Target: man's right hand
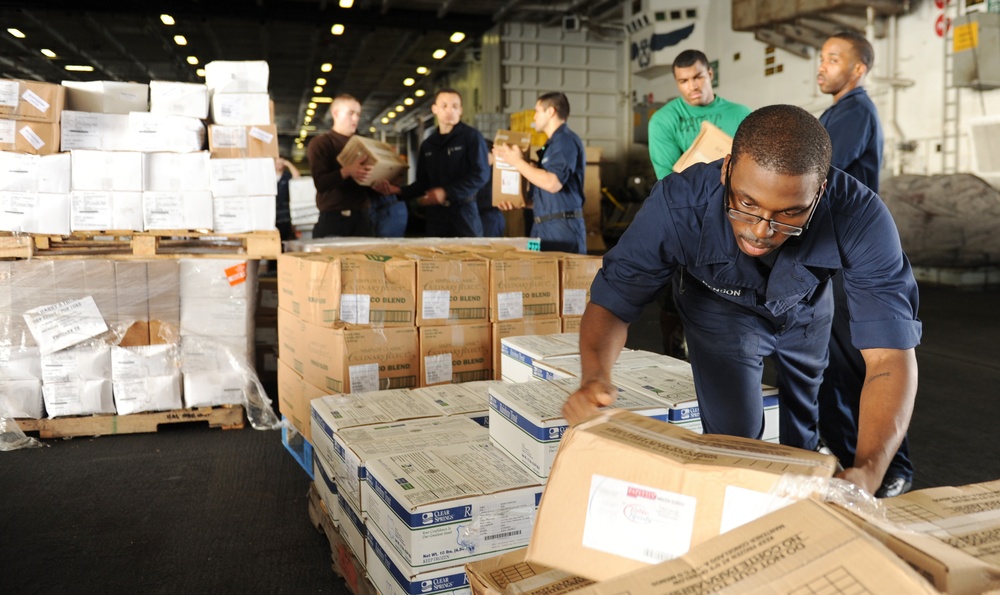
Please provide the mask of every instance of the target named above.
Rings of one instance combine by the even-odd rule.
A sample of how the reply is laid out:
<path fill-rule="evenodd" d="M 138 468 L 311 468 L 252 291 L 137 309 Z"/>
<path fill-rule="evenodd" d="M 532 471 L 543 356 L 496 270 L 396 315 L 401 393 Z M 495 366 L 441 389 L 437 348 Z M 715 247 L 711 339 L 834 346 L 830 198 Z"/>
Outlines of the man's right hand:
<path fill-rule="evenodd" d="M 575 425 L 597 413 L 599 408 L 612 405 L 615 401 L 617 392 L 609 382 L 598 380 L 591 380 L 582 383 L 580 388 L 569 397 L 562 408 L 563 417 L 568 421 L 570 425 Z"/>

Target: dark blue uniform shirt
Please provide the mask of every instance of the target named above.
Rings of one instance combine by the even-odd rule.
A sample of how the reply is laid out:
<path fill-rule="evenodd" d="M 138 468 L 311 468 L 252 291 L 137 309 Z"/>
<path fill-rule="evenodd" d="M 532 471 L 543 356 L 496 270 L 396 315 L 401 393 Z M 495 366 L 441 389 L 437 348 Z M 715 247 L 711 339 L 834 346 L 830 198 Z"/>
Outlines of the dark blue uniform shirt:
<path fill-rule="evenodd" d="M 832 165 L 852 175 L 878 194 L 879 187 L 879 170 L 882 162 L 883 144 L 883 133 L 875 107 L 863 88 L 858 87 L 848 92 L 822 114 L 819 118 L 830 136 L 833 147 Z"/>
<path fill-rule="evenodd" d="M 586 232 L 582 214 L 586 160 L 585 150 L 581 139 L 563 123 L 551 136 L 541 157 L 541 168 L 556 175 L 563 188 L 554 194 L 537 187 L 533 188 L 533 213 L 536 220 L 530 235 L 541 238 L 543 250 L 554 250 L 581 253 L 586 253 Z"/>
<path fill-rule="evenodd" d="M 406 200 L 421 196 L 430 188 L 441 187 L 446 191 L 448 201 L 453 204 L 474 201 L 477 192 L 489 181 L 490 169 L 486 144 L 481 133 L 460 121 L 448 134 L 442 135 L 437 129 L 420 145 L 418 157 L 415 183 L 401 189 L 401 197 Z"/>

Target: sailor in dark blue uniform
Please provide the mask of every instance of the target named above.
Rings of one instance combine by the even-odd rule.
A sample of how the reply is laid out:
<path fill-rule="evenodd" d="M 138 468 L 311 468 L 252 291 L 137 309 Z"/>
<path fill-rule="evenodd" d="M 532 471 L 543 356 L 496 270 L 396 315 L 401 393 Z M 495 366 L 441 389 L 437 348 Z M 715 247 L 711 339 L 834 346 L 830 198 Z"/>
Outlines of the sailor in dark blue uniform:
<path fill-rule="evenodd" d="M 731 155 L 715 163 L 697 165 L 660 181 L 616 247 L 605 256 L 604 266 L 593 283 L 590 302 L 582 321 L 580 343 L 583 368 L 581 388 L 567 400 L 562 413 L 574 424 L 614 401 L 610 378 L 611 368 L 625 342 L 628 326 L 678 270 L 673 282 L 677 305 L 685 326 L 705 432 L 760 438 L 763 430 L 761 383 L 764 356 L 774 360 L 781 403 L 781 443 L 808 449 L 817 447 L 817 392 L 826 363 L 832 312 L 830 278 L 842 273 L 852 314 L 852 339 L 866 360 L 867 376 L 861 399 L 861 422 L 854 465 L 838 475 L 874 493 L 909 424 L 916 392 L 917 368 L 914 348 L 919 342 L 922 327 L 917 317 L 918 291 L 891 216 L 877 195 L 841 171 L 830 167 L 831 149 L 828 135 L 816 118 L 796 106 L 778 105 L 755 110 L 738 128 Z"/>
<path fill-rule="evenodd" d="M 398 194 L 402 200 L 416 199 L 418 205 L 426 207 L 426 235 L 432 237 L 482 237 L 483 232 L 476 199 L 477 192 L 489 181 L 490 169 L 487 158 L 488 153 L 485 140 L 477 130 L 461 122 L 462 108 L 461 94 L 452 89 L 440 89 L 435 96 L 432 110 L 438 121 L 438 127 L 419 147 L 415 183 L 401 188 L 385 182 L 377 184 L 376 189 L 385 194 Z"/>
<path fill-rule="evenodd" d="M 501 144 L 494 147 L 494 155 L 515 167 L 533 186 L 532 195 L 534 220 L 529 236 L 540 238 L 542 251 L 559 251 L 586 254 L 586 231 L 583 217 L 584 181 L 586 162 L 585 150 L 580 137 L 570 130 L 566 123 L 570 109 L 567 97 L 559 91 L 542 95 L 535 104 L 534 129 L 547 133 L 549 140 L 539 152 L 540 167 L 526 161 L 517 147 Z M 506 211 L 515 208 L 510 203 L 502 203 L 497 206 Z"/>

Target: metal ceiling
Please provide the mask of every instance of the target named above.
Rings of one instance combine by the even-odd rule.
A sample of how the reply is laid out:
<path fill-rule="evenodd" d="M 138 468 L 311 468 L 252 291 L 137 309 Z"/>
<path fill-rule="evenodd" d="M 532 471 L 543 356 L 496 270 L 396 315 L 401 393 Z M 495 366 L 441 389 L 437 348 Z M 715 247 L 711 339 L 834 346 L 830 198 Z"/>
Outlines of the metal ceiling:
<path fill-rule="evenodd" d="M 266 60 L 270 67 L 270 94 L 275 103 L 275 118 L 280 136 L 298 136 L 311 97 L 350 93 L 362 100 L 364 124 L 417 88 L 432 90 L 438 77 L 461 64 L 463 53 L 477 51 L 481 34 L 502 21 L 530 21 L 559 26 L 564 15 L 603 15 L 621 5 L 622 0 L 575 0 L 559 2 L 512 0 L 356 0 L 351 8 L 342 8 L 337 0 L 186 0 L 142 2 L 109 2 L 105 0 L 54 0 L 43 2 L 0 2 L 0 78 L 19 78 L 59 82 L 63 80 L 108 80 L 146 82 L 153 80 L 203 82 L 196 69 L 213 60 Z M 324 107 L 318 108 L 314 123 L 321 130 L 329 126 Z M 65 71 L 67 64 L 91 65 L 93 73 Z M 322 93 L 314 93 L 317 78 L 328 79 Z M 170 14 L 176 22 L 170 27 L 161 22 L 160 14 Z M 447 50 L 447 57 L 437 61 L 430 56 L 437 49 Z M 448 40 L 456 30 L 466 34 L 459 44 Z M 333 24 L 344 24 L 343 35 L 332 35 Z M 172 38 L 183 34 L 188 45 L 179 47 Z M 6 31 L 12 27 L 26 34 L 21 40 Z M 320 72 L 323 62 L 333 64 L 332 72 Z M 418 65 L 431 69 L 427 75 L 416 74 Z M 41 55 L 42 48 L 55 52 L 55 59 Z M 417 80 L 411 88 L 402 83 L 408 76 Z M 199 65 L 189 65 L 187 56 L 197 56 Z"/>

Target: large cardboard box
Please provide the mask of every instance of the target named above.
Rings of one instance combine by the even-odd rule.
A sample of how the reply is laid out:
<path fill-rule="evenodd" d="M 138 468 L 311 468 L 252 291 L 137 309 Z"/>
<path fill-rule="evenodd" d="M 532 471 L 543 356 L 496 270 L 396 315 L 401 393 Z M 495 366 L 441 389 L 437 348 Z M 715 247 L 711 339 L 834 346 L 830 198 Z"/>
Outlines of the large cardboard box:
<path fill-rule="evenodd" d="M 209 148 L 212 158 L 240 158 L 263 157 L 277 158 L 279 154 L 277 130 L 275 124 L 265 125 L 235 126 L 209 125 L 208 130 L 208 136 Z"/>
<path fill-rule="evenodd" d="M 411 393 L 430 400 L 434 406 L 438 407 L 444 416 L 465 416 L 483 425 L 488 425 L 484 418 L 488 418 L 489 404 L 489 388 L 500 382 L 493 380 L 477 382 L 470 382 L 459 384 L 443 384 L 413 389 Z"/>
<path fill-rule="evenodd" d="M 150 113 L 174 115 L 203 119 L 207 118 L 209 107 L 209 95 L 207 85 L 200 83 L 190 83 L 154 80 L 149 83 Z"/>
<path fill-rule="evenodd" d="M 144 191 L 167 192 L 192 191 L 210 191 L 209 153 L 202 151 L 188 153 L 143 153 L 143 174 L 142 179 Z"/>
<path fill-rule="evenodd" d="M 141 193 L 143 216 L 143 228 L 148 231 L 155 230 L 210 230 L 214 223 L 212 194 L 208 191 L 190 191 L 186 190 L 165 192 L 145 191 Z"/>
<path fill-rule="evenodd" d="M 174 343 L 180 340 L 180 296 L 179 289 L 180 267 L 179 260 L 155 260 L 147 262 L 147 280 L 146 284 L 148 299 L 148 313 L 150 344 Z"/>
<path fill-rule="evenodd" d="M 75 150 L 71 151 L 71 190 L 96 191 L 121 191 L 140 192 L 145 190 L 143 180 L 143 154 L 138 152 L 116 151 Z"/>
<path fill-rule="evenodd" d="M 251 61 L 228 61 L 214 60 L 205 65 L 205 80 L 211 94 L 222 93 L 268 93 L 269 67 L 267 62 L 263 60 Z"/>
<path fill-rule="evenodd" d="M 426 386 L 487 380 L 493 377 L 492 358 L 491 325 L 487 322 L 483 323 L 441 326 L 419 327 L 420 347 L 420 386 Z"/>
<path fill-rule="evenodd" d="M 14 119 L 24 121 L 58 123 L 65 101 L 65 88 L 61 85 L 36 81 L 7 79 L 9 80 L 0 80 L 0 118 Z"/>
<path fill-rule="evenodd" d="M 45 122 L 40 122 L 12 119 L 0 119 L 0 151 L 11 151 L 36 155 L 51 155 L 59 152 L 61 127 L 59 123 Z"/>
<path fill-rule="evenodd" d="M 502 202 L 510 203 L 516 207 L 526 207 L 525 192 L 526 185 L 520 173 L 511 165 L 500 159 L 495 159 L 492 174 L 492 198 L 494 206 Z M 494 140 L 494 145 L 503 144 L 511 145 L 519 148 L 526 159 L 530 148 L 531 134 L 527 132 L 516 132 L 505 130 L 498 130 Z"/>
<path fill-rule="evenodd" d="M 368 578 L 380 595 L 403 595 L 445 593 L 449 595 L 471 595 L 464 567 L 461 563 L 443 569 L 431 570 L 416 569 L 406 563 L 388 543 L 388 539 L 376 526 L 368 525 L 365 560 Z"/>
<path fill-rule="evenodd" d="M 490 262 L 491 268 L 490 279 L 491 321 L 497 322 L 521 319 L 542 318 L 559 318 L 559 268 L 557 256 L 534 252 L 507 251 L 502 253 L 493 253 Z"/>
<path fill-rule="evenodd" d="M 338 526 L 339 531 L 353 554 L 363 565 L 367 566 L 366 551 L 366 543 L 368 531 L 362 513 L 354 509 L 347 500 L 338 494 L 337 499 L 337 515 L 339 519 Z"/>
<path fill-rule="evenodd" d="M 602 235 L 602 211 L 601 207 L 602 191 L 602 186 L 600 164 L 603 153 L 602 148 L 589 146 L 584 148 L 586 153 L 586 163 L 584 181 L 584 201 L 583 210 L 588 243 L 587 247 L 588 251 L 603 251 L 605 248 Z"/>
<path fill-rule="evenodd" d="M 507 595 L 512 592 L 521 595 L 559 595 L 581 589 L 594 583 L 593 581 L 539 564 L 531 563 L 525 560 L 526 549 L 518 549 L 495 557 L 466 564 L 465 568 L 473 595 Z"/>
<path fill-rule="evenodd" d="M 836 469 L 836 457 L 739 437 L 698 434 L 618 408 L 573 426 L 565 434 L 543 497 L 527 559 L 595 580 L 603 580 L 680 555 L 709 539 L 759 517 L 786 502 L 769 494 L 784 474 L 830 478 Z"/>
<path fill-rule="evenodd" d="M 752 593 L 780 595 L 815 593 L 856 593 L 894 595 L 901 593 L 930 595 L 937 592 L 928 582 L 886 548 L 844 519 L 828 505 L 805 499 L 705 542 L 678 558 L 632 572 L 576 591 L 579 595 L 614 595 L 625 593 Z"/>
<path fill-rule="evenodd" d="M 305 380 L 315 386 L 338 393 L 361 392 L 401 388 L 413 388 L 418 386 L 419 364 L 418 336 L 416 327 L 387 327 L 376 329 L 348 329 L 341 326 L 327 328 L 307 323 L 307 333 L 305 346 L 309 355 L 305 364 Z"/>
<path fill-rule="evenodd" d="M 317 493 L 325 506 L 325 511 L 335 525 L 339 525 L 341 517 L 338 501 L 338 491 L 331 462 L 328 461 L 313 449 L 312 462 L 313 468 L 314 486 Z"/>
<path fill-rule="evenodd" d="M 489 322 L 489 260 L 474 254 L 450 254 L 413 251 L 413 256 L 418 259 L 416 263 L 416 324 L 420 326 L 443 325 L 461 323 Z"/>
<path fill-rule="evenodd" d="M 550 334 L 548 335 L 529 335 L 508 337 L 501 339 L 501 378 L 508 382 L 529 382 L 536 379 L 534 373 L 534 360 L 579 354 L 579 337 L 575 334 Z"/>
<path fill-rule="evenodd" d="M 330 395 L 330 392 L 311 385 L 284 360 L 279 358 L 277 362 L 277 381 L 279 409 L 281 413 L 309 443 L 313 444 L 311 417 L 311 402 L 315 399 Z"/>
<path fill-rule="evenodd" d="M 582 316 L 590 298 L 590 288 L 598 272 L 602 268 L 603 258 L 598 256 L 593 256 L 570 254 L 562 254 L 560 258 L 561 304 L 560 315 L 564 317 L 569 316 Z"/>
<path fill-rule="evenodd" d="M 242 158 L 216 159 L 209 159 L 210 187 L 213 197 L 236 196 L 275 196 L 277 192 L 277 179 L 275 173 L 273 160 L 269 158 Z"/>
<path fill-rule="evenodd" d="M 133 112 L 149 112 L 149 88 L 147 84 L 139 83 L 112 81 L 63 81 L 62 86 L 66 88 L 66 109 L 76 111 L 95 113 L 116 114 L 127 114 Z"/>
<path fill-rule="evenodd" d="M 504 337 L 530 335 L 544 335 L 560 333 L 561 327 L 559 318 L 549 318 L 547 319 L 533 319 L 511 320 L 493 323 L 493 359 L 494 379 L 501 380 L 502 362 L 501 364 L 502 350 L 501 342 Z"/>
<path fill-rule="evenodd" d="M 217 93 L 212 95 L 211 102 L 211 115 L 213 123 L 224 126 L 265 126 L 273 124 L 270 99 L 267 93 Z"/>
<path fill-rule="evenodd" d="M 336 157 L 341 166 L 348 166 L 354 163 L 364 160 L 366 164 L 373 167 L 370 175 L 365 185 L 369 186 L 379 181 L 386 180 L 392 181 L 408 170 L 408 163 L 398 154 L 392 145 L 354 134 Z"/>
<path fill-rule="evenodd" d="M 673 172 L 679 172 L 696 163 L 708 163 L 724 157 L 732 151 L 732 138 L 716 126 L 707 121 L 703 121 L 698 135 L 693 143 L 681 156 L 673 166 Z"/>

